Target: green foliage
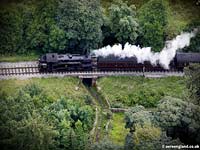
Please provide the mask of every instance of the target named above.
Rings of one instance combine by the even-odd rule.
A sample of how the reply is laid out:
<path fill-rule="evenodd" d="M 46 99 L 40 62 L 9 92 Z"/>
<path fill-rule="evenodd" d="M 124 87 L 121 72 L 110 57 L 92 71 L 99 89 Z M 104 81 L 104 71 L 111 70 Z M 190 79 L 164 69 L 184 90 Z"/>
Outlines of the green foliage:
<path fill-rule="evenodd" d="M 42 91 L 41 87 L 40 87 L 37 85 L 33 83 L 31 84 L 29 84 L 25 86 L 23 90 L 27 93 L 32 97 L 33 97 L 40 94 Z"/>
<path fill-rule="evenodd" d="M 200 53 L 200 33 L 197 33 L 197 35 L 191 39 L 190 46 L 187 47 L 182 50 L 185 52 L 196 52 Z"/>
<path fill-rule="evenodd" d="M 180 120 L 182 116 L 183 111 L 185 107 L 185 102 L 180 99 L 178 99 L 170 97 L 165 97 L 160 101 L 158 105 L 158 109 L 156 113 L 156 118 L 155 116 L 156 121 L 160 122 L 160 126 L 164 128 L 172 126 L 177 126 L 181 124 L 181 122 Z"/>
<path fill-rule="evenodd" d="M 10 8 L 1 6 L 0 15 L 0 42 L 1 40 L 0 49 L 0 54 L 6 53 L 8 54 L 13 52 L 17 53 L 20 46 L 22 42 L 22 36 L 23 30 L 22 25 L 23 21 L 21 16 L 21 12 L 16 10 L 19 9 L 23 9 L 19 6 L 13 7 L 15 6 L 11 5 Z"/>
<path fill-rule="evenodd" d="M 54 127 L 50 125 L 46 123 L 46 122 L 39 114 L 33 113 L 32 116 L 28 116 L 28 118 L 16 123 L 15 125 L 15 122 L 12 131 L 14 132 L 10 133 L 14 136 L 10 139 L 11 144 L 15 145 L 17 146 L 13 149 L 20 149 L 18 150 L 25 149 L 36 150 L 34 149 L 42 150 L 46 150 L 54 147 L 55 142 L 54 139 L 56 137 L 57 133 L 53 128 Z"/>
<path fill-rule="evenodd" d="M 11 54 L 15 53 L 26 54 L 32 51 L 39 53 L 54 52 L 63 53 L 67 51 L 73 53 L 82 53 L 88 50 L 96 48 L 101 44 L 102 38 L 101 28 L 102 22 L 102 14 L 100 8 L 100 4 L 99 0 L 91 1 L 73 1 L 67 0 L 63 1 L 53 0 L 48 0 L 40 1 L 35 0 L 27 2 L 25 1 L 17 2 L 7 3 L 1 6 L 0 15 L 0 27 L 1 25 L 0 34 L 0 39 L 1 43 L 0 50 L 0 54 Z"/>
<path fill-rule="evenodd" d="M 126 150 L 132 149 L 141 150 L 139 149 L 144 150 L 148 149 L 152 150 L 156 149 L 157 150 L 161 149 L 162 145 L 170 144 L 174 143 L 177 144 L 181 144 L 180 140 L 175 140 L 175 141 L 170 138 L 166 136 L 166 132 L 163 130 L 162 126 L 155 123 L 155 118 L 157 115 L 153 112 L 145 110 L 144 107 L 140 106 L 136 106 L 128 111 L 125 115 L 126 127 L 130 129 L 130 133 L 126 136 L 124 148 Z M 173 113 L 169 110 L 166 110 L 166 112 Z M 161 122 L 163 123 L 166 121 L 164 120 Z M 160 116 L 161 119 L 164 116 Z M 162 110 L 165 111 L 165 109 Z"/>
<path fill-rule="evenodd" d="M 200 33 L 199 31 L 197 32 L 195 37 L 191 38 L 190 44 L 189 46 L 182 49 L 184 52 L 200 52 Z M 188 25 L 185 29 L 186 32 L 190 32 L 194 30 L 195 29 L 200 30 L 198 29 L 200 25 L 200 21 L 198 20 L 196 21 L 195 21 Z"/>
<path fill-rule="evenodd" d="M 46 109 L 45 113 L 48 119 L 47 118 L 48 121 L 53 123 L 59 133 L 58 137 L 57 138 L 57 146 L 62 148 L 69 149 L 75 149 L 79 150 L 84 149 L 87 145 L 88 135 L 87 133 L 91 130 L 93 122 L 94 114 L 94 113 L 91 107 L 86 105 L 87 106 L 82 106 L 77 102 L 63 98 L 61 98 L 61 99 L 56 102 L 55 102 L 48 107 L 50 108 L 46 108 Z"/>
<path fill-rule="evenodd" d="M 129 111 L 125 113 L 125 119 L 126 125 L 125 127 L 130 129 L 130 132 L 134 132 L 137 124 L 145 125 L 143 124 L 147 123 L 151 123 L 153 119 L 153 117 L 151 113 L 150 112 L 145 110 L 143 106 L 136 106 L 130 109 L 129 110 Z"/>
<path fill-rule="evenodd" d="M 133 149 L 134 145 L 133 134 L 132 133 L 128 133 L 125 139 L 124 150 L 129 150 Z"/>
<path fill-rule="evenodd" d="M 109 139 L 105 138 L 104 139 L 99 142 L 100 143 L 95 143 L 92 145 L 90 149 L 93 150 L 122 150 L 122 147 L 115 144 L 110 141 Z"/>
<path fill-rule="evenodd" d="M 59 26 L 65 33 L 65 37 L 67 41 L 65 47 L 66 45 L 66 49 L 69 52 L 78 53 L 76 52 L 83 53 L 87 50 L 90 50 L 98 47 L 102 40 L 101 26 L 102 24 L 102 14 L 100 8 L 100 2 L 99 0 L 89 1 L 91 0 L 84 1 L 86 0 L 75 0 L 73 1 L 69 0 L 59 1 L 58 12 L 58 22 Z"/>
<path fill-rule="evenodd" d="M 153 126 L 150 124 L 146 123 L 142 126 L 140 125 L 136 125 L 136 132 L 135 130 L 134 135 L 135 143 L 140 143 L 140 141 L 147 141 L 159 139 L 161 135 L 161 129 Z"/>
<path fill-rule="evenodd" d="M 52 0 L 49 1 L 46 0 L 42 1 L 35 1 L 12 3 L 1 6 L 2 8 L 0 12 L 1 20 L 0 27 L 1 25 L 0 35 L 1 35 L 0 39 L 1 43 L 0 52 L 2 54 L 14 54 L 12 53 L 26 54 L 30 52 L 30 51 L 34 51 L 38 53 L 46 52 L 50 52 L 51 50 L 58 51 L 58 45 L 59 40 L 55 45 L 55 36 L 59 35 L 58 39 L 63 39 L 59 36 L 63 36 L 59 31 L 55 29 L 55 22 L 56 6 L 56 1 Z"/>
<path fill-rule="evenodd" d="M 43 150 L 52 149 L 72 149 L 81 150 L 87 147 L 88 140 L 88 136 L 93 124 L 94 112 L 90 105 L 85 105 L 76 99 L 77 100 L 72 100 L 66 97 L 63 97 L 57 101 L 52 102 L 52 100 L 48 98 L 48 93 L 38 84 L 33 82 L 26 85 L 19 89 L 19 92 L 15 93 L 15 97 L 11 96 L 7 97 L 2 95 L 0 103 L 1 104 L 0 111 L 0 134 L 1 132 L 0 144 L 3 149 L 39 149 Z M 5 92 L 1 91 L 0 93 L 2 94 Z"/>
<path fill-rule="evenodd" d="M 110 124 L 112 129 L 111 129 L 109 133 L 109 137 L 113 142 L 113 143 L 117 144 L 122 145 L 124 144 L 124 140 L 129 130 L 125 128 L 124 113 L 114 113 L 111 120 L 111 124 Z"/>
<path fill-rule="evenodd" d="M 104 40 L 111 38 L 115 38 L 118 43 L 122 43 L 123 45 L 127 42 L 132 43 L 132 44 L 136 42 L 135 41 L 138 35 L 138 26 L 139 28 L 138 22 L 136 18 L 136 14 L 135 9 L 136 9 L 134 5 L 128 6 L 128 4 L 120 0 L 116 1 L 109 7 L 109 15 L 107 16 L 105 16 L 103 30 L 104 35 L 105 39 Z M 113 43 L 105 43 L 108 44 L 115 44 Z"/>
<path fill-rule="evenodd" d="M 151 124 L 146 123 L 142 126 L 140 125 L 136 125 L 136 131 L 135 131 L 133 136 L 133 140 L 135 147 L 135 149 L 147 149 L 154 150 L 156 146 L 157 147 L 159 146 L 155 144 L 155 143 L 161 139 L 161 133 L 162 133 L 160 128 L 152 126 Z"/>
<path fill-rule="evenodd" d="M 165 33 L 165 27 L 167 24 L 167 5 L 164 0 L 150 0 L 150 1 L 143 5 L 140 10 L 139 13 L 139 23 L 141 27 L 142 33 L 141 37 L 140 38 L 140 42 L 143 46 L 147 47 L 153 47 L 151 48 L 155 51 L 162 51 L 160 50 L 164 47 Z"/>
<path fill-rule="evenodd" d="M 35 50 L 40 53 L 51 52 L 52 50 L 56 51 L 54 52 L 61 50 L 59 49 L 53 49 L 55 48 L 60 48 L 55 46 L 61 41 L 57 41 L 57 43 L 55 43 L 55 37 L 56 37 L 61 40 L 63 35 L 60 30 L 55 27 L 56 23 L 55 20 L 57 9 L 57 2 L 53 0 L 43 0 L 45 1 L 40 1 L 35 4 L 36 6 L 34 13 L 34 17 L 31 23 L 28 27 L 27 36 L 27 38 L 30 43 L 30 49 Z M 60 33 L 59 38 L 57 35 Z M 62 46 L 62 41 L 61 44 Z"/>
<path fill-rule="evenodd" d="M 0 62 L 12 62 L 27 61 L 34 61 L 38 60 L 39 56 L 40 55 L 38 55 L 33 52 L 34 53 L 30 52 L 29 54 L 14 54 L 16 55 L 12 54 L 8 55 L 10 54 L 4 54 L 0 55 Z"/>
<path fill-rule="evenodd" d="M 51 49 L 46 51 L 51 52 L 57 52 L 59 53 L 64 52 L 66 42 L 67 42 L 65 37 L 65 33 L 64 30 L 60 29 L 58 26 L 54 25 L 53 27 L 52 25 L 49 35 L 49 49 Z"/>
<path fill-rule="evenodd" d="M 196 23 L 200 21 L 199 9 L 195 9 L 199 6 L 196 5 L 196 0 L 189 0 L 191 1 L 183 0 L 177 0 L 175 1 L 167 1 L 169 2 L 170 10 L 168 17 L 168 24 L 166 30 L 168 39 L 172 39 L 173 38 L 177 35 L 179 34 L 184 30 L 188 28 L 188 26 L 192 27 L 193 28 L 199 26 L 199 23 Z"/>
<path fill-rule="evenodd" d="M 155 79 L 151 79 L 140 77 L 105 77 L 107 78 L 102 78 L 98 80 L 97 85 L 99 90 L 98 92 L 110 102 L 112 107 L 125 107 L 129 106 L 129 107 L 137 105 L 141 105 L 147 107 L 155 107 L 158 103 L 159 100 L 165 96 L 172 96 L 180 98 L 184 97 L 183 96 L 183 91 L 187 89 L 186 88 L 184 78 L 171 77 L 167 78 Z"/>
<path fill-rule="evenodd" d="M 199 105 L 200 103 L 200 65 L 198 64 L 195 64 L 191 65 L 187 68 L 185 70 L 187 77 L 187 86 L 190 92 L 190 99 L 192 99 L 194 103 Z"/>
<path fill-rule="evenodd" d="M 65 52 L 76 53 L 84 53 L 87 51 L 98 48 L 103 45 L 119 43 L 124 44 L 128 42 L 132 44 L 136 43 L 145 46 L 152 46 L 154 51 L 159 51 L 162 49 L 165 39 L 171 39 L 181 32 L 189 27 L 195 27 L 199 25 L 199 9 L 196 9 L 196 0 L 189 1 L 185 0 L 177 0 L 174 2 L 166 0 L 127 0 L 109 1 L 102 0 L 100 5 L 100 0 L 93 1 L 89 0 L 74 1 L 68 0 L 61 1 L 57 0 L 45 0 L 41 1 L 35 0 L 26 1 L 22 0 L 11 0 L 0 2 L 0 54 L 1 54 L 0 58 L 9 55 L 27 55 L 31 53 L 38 55 L 42 53 L 50 52 L 67 53 Z M 183 51 L 199 51 L 199 34 L 194 38 L 192 38 L 191 45 Z M 102 4 L 104 12 L 100 10 Z M 26 61 L 33 58 L 26 57 Z M 141 25 L 139 30 L 138 23 Z M 135 9 L 134 5 L 139 9 Z M 136 15 L 136 10 L 139 15 Z"/>
<path fill-rule="evenodd" d="M 168 131 L 168 135 L 174 137 L 179 137 L 182 142 L 189 143 L 199 143 L 200 132 L 199 131 L 200 128 L 199 123 L 200 125 L 199 115 L 200 107 L 190 102 L 182 101 L 181 99 L 177 99 L 169 97 L 167 97 L 163 99 L 159 102 L 158 109 L 154 114 L 155 118 L 154 123 L 167 130 Z"/>
<path fill-rule="evenodd" d="M 48 149 L 53 147 L 54 143 L 54 139 L 56 136 L 56 132 L 50 124 L 50 123 L 45 121 L 45 119 L 41 116 L 40 111 L 41 107 L 35 104 L 34 101 L 29 94 L 22 90 L 21 90 L 17 96 L 17 97 L 13 98 L 13 97 L 2 99 L 1 99 L 0 103 L 1 101 L 0 114 L 1 112 L 0 131 L 1 135 L 0 143 L 3 149 L 38 149 Z"/>

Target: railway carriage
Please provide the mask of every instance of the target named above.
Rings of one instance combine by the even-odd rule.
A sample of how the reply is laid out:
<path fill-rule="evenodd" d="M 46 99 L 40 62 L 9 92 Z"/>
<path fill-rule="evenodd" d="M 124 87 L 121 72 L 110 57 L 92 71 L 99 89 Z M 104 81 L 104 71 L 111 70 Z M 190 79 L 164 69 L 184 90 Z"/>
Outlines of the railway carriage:
<path fill-rule="evenodd" d="M 176 55 L 174 59 L 175 66 L 177 69 L 177 70 L 181 71 L 183 70 L 185 66 L 187 66 L 191 63 L 200 63 L 200 53 L 176 53 Z"/>

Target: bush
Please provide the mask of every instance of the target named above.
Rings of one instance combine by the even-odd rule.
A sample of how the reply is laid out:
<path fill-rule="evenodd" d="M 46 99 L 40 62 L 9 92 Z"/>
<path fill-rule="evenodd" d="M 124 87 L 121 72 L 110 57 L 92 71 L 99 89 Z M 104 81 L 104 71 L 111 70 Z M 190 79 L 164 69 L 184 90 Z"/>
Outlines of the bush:
<path fill-rule="evenodd" d="M 140 125 L 136 125 L 136 129 L 133 136 L 134 142 L 134 146 L 135 144 L 136 149 L 144 149 L 144 147 L 148 149 L 152 149 L 153 150 L 155 147 L 154 143 L 152 142 L 159 141 L 161 137 L 161 133 L 162 133 L 160 128 L 156 127 L 153 126 L 153 125 L 146 123 L 142 126 Z"/>
<path fill-rule="evenodd" d="M 125 118 L 126 126 L 124 127 L 129 128 L 130 128 L 130 132 L 134 132 L 137 124 L 144 125 L 146 123 L 151 123 L 153 119 L 153 115 L 148 111 L 145 110 L 143 106 L 136 106 L 130 109 L 129 110 L 129 111 L 125 113 Z"/>
<path fill-rule="evenodd" d="M 155 124 L 155 119 L 156 115 L 152 112 L 145 110 L 144 107 L 140 106 L 136 106 L 128 111 L 126 114 L 125 119 L 126 123 L 126 127 L 130 129 L 130 132 L 127 136 L 125 140 L 125 150 L 133 149 L 140 150 L 144 150 L 148 149 L 152 150 L 156 149 L 157 150 L 161 149 L 162 145 L 166 145 L 174 143 L 175 144 L 180 144 L 182 143 L 178 140 L 173 140 L 169 137 L 166 136 L 166 133 L 161 126 Z M 163 124 L 165 121 L 166 120 L 163 120 Z M 159 117 L 162 118 L 162 117 L 163 116 Z"/>
<path fill-rule="evenodd" d="M 200 105 L 200 65 L 198 64 L 193 64 L 191 65 L 185 69 L 186 74 L 187 78 L 187 86 L 189 90 L 190 93 L 189 98 L 190 96 L 190 100 L 192 100 L 194 104 L 196 104 Z"/>
<path fill-rule="evenodd" d="M 189 144 L 199 144 L 199 140 L 200 134 L 199 130 L 200 128 L 200 120 L 198 119 L 200 116 L 199 117 L 200 111 L 200 107 L 191 103 L 189 103 L 180 99 L 173 98 L 169 97 L 164 97 L 160 102 L 158 106 L 158 110 L 154 113 L 154 122 L 161 127 L 167 131 L 167 135 L 173 137 L 179 137 L 182 142 Z"/>
<path fill-rule="evenodd" d="M 139 38 L 139 43 L 143 46 L 148 47 L 152 47 L 152 50 L 155 51 L 162 51 L 160 50 L 164 47 L 165 27 L 167 23 L 167 5 L 164 0 L 150 0 L 149 2 L 143 5 L 139 11 L 139 24 L 141 28 L 141 32 L 142 32 Z"/>
<path fill-rule="evenodd" d="M 24 91 L 32 97 L 36 96 L 41 94 L 42 90 L 42 88 L 37 85 L 33 83 L 29 84 L 27 84 L 23 89 Z"/>

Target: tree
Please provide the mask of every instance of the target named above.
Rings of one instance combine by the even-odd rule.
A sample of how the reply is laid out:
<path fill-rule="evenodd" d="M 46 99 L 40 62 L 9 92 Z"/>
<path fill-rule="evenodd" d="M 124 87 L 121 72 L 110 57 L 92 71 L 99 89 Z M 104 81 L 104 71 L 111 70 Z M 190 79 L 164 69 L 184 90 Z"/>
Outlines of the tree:
<path fill-rule="evenodd" d="M 53 128 L 53 126 L 50 126 L 39 114 L 33 113 L 31 117 L 30 115 L 27 119 L 23 120 L 18 123 L 17 124 L 16 128 L 14 127 L 17 130 L 12 130 L 14 131 L 13 135 L 17 135 L 12 139 L 11 138 L 12 143 L 17 145 L 16 146 L 15 149 L 19 149 L 19 150 L 23 149 L 36 150 L 34 149 L 41 150 L 46 150 L 52 148 L 54 148 L 55 141 L 54 138 L 56 137 L 57 133 Z"/>
<path fill-rule="evenodd" d="M 79 119 L 75 124 L 76 141 L 77 145 L 76 143 L 75 149 L 80 149 L 78 150 L 86 149 L 86 146 L 89 138 L 88 134 L 84 132 L 83 125 L 81 121 Z"/>
<path fill-rule="evenodd" d="M 191 38 L 190 45 L 182 49 L 184 52 L 200 52 L 200 34 L 199 30 L 200 22 L 199 20 L 196 20 L 194 21 L 187 26 L 184 30 L 184 31 L 189 32 L 195 31 L 193 30 L 196 29 L 198 30 L 196 34 L 196 36 Z"/>
<path fill-rule="evenodd" d="M 100 8 L 100 1 L 98 0 L 64 0 L 59 2 L 58 10 L 58 16 L 57 20 L 60 28 L 65 31 L 65 37 L 67 41 L 65 47 L 66 45 L 65 49 L 67 52 L 76 53 L 83 53 L 89 50 L 93 49 L 98 48 L 101 43 L 102 39 L 101 24 L 102 26 L 102 14 Z"/>
<path fill-rule="evenodd" d="M 139 38 L 139 42 L 142 46 L 149 47 L 153 47 L 151 48 L 155 51 L 161 51 L 164 46 L 165 34 L 165 27 L 167 24 L 167 5 L 165 1 L 163 0 L 150 0 L 149 2 L 143 5 L 139 11 L 139 24 L 141 28 L 141 34 Z"/>
<path fill-rule="evenodd" d="M 56 139 L 57 143 L 57 147 L 63 148 L 65 149 L 80 150 L 85 148 L 87 144 L 88 140 L 88 133 L 92 127 L 94 115 L 93 111 L 90 106 L 80 106 L 80 103 L 67 99 L 64 97 L 50 105 L 45 112 L 48 121 L 52 123 L 55 127 L 56 131 L 59 133 Z"/>
<path fill-rule="evenodd" d="M 16 97 L 12 97 L 6 98 L 0 101 L 1 102 L 0 113 L 0 134 L 1 132 L 0 142 L 1 148 L 6 149 L 4 150 L 11 149 L 27 149 L 34 150 L 32 149 L 45 150 L 51 148 L 53 148 L 55 140 L 53 139 L 55 138 L 57 133 L 54 129 L 54 127 L 50 125 L 50 123 L 46 121 L 41 112 L 40 107 L 34 103 L 33 98 L 29 94 L 22 90 L 20 90 Z"/>
<path fill-rule="evenodd" d="M 194 103 L 200 105 L 200 65 L 196 64 L 192 64 L 194 65 L 191 65 L 187 68 L 185 70 L 187 77 L 187 86 L 189 90 L 190 96 L 189 94 L 191 101 L 192 99 Z"/>
<path fill-rule="evenodd" d="M 122 44 L 124 46 L 126 42 L 128 42 L 132 44 L 134 44 L 136 39 L 138 35 L 138 26 L 139 28 L 138 22 L 136 18 L 136 14 L 135 9 L 136 9 L 134 5 L 128 6 L 128 4 L 120 0 L 116 1 L 109 7 L 109 14 L 107 18 L 106 19 L 106 15 L 104 18 L 104 22 L 103 31 L 105 40 L 104 41 L 109 38 L 114 38 L 113 42 L 115 41 Z M 110 44 L 114 44 L 115 43 L 110 43 Z"/>
<path fill-rule="evenodd" d="M 173 143 L 180 144 L 182 143 L 177 139 L 178 140 L 172 140 L 172 138 L 168 137 L 167 136 L 163 126 L 155 121 L 158 116 L 160 116 L 155 113 L 150 111 L 145 110 L 144 107 L 140 106 L 136 106 L 129 110 L 125 115 L 126 127 L 130 129 L 130 131 L 127 135 L 125 141 L 124 149 L 127 150 L 135 149 L 138 150 L 144 150 L 148 149 L 152 150 L 156 149 L 161 149 L 162 145 L 171 144 Z M 167 121 L 166 117 L 165 119 L 160 122 L 165 123 L 165 121 Z M 166 112 L 172 113 L 167 108 Z M 162 119 L 163 115 L 158 118 Z M 162 108 L 163 112 L 166 110 Z M 162 115 L 164 113 L 162 112 L 161 112 Z M 160 110 L 159 108 L 158 113 Z"/>
<path fill-rule="evenodd" d="M 57 28 L 56 25 L 56 14 L 58 5 L 56 0 L 46 0 L 42 1 L 39 1 L 35 2 L 36 8 L 34 13 L 34 17 L 32 22 L 29 27 L 27 33 L 27 40 L 29 41 L 30 49 L 35 50 L 39 53 L 43 53 L 55 51 L 55 52 L 58 51 L 62 50 L 63 46 L 62 40 L 60 44 L 60 41 L 57 41 L 56 42 L 55 37 L 58 39 L 63 39 L 63 35 L 62 31 Z M 56 45 L 62 45 L 60 47 Z"/>
<path fill-rule="evenodd" d="M 22 9 L 24 8 L 19 5 L 14 6 L 16 5 L 9 4 L 8 6 L 1 6 L 0 11 L 0 43 L 1 41 L 0 48 L 0 54 L 8 54 L 17 53 L 21 43 L 22 45 L 22 36 L 23 30 L 22 26 L 23 22 L 21 15 L 21 11 L 17 11 Z"/>
<path fill-rule="evenodd" d="M 15 97 L 10 96 L 10 97 L 5 96 L 4 93 L 0 93 L 1 100 L 0 103 L 0 145 L 3 150 L 12 149 L 28 149 L 32 150 L 63 149 L 70 149 L 79 150 L 86 149 L 88 141 L 88 136 L 93 124 L 94 113 L 92 108 L 88 105 L 83 105 L 80 102 L 63 97 L 60 99 L 51 103 L 48 98 L 47 94 L 43 90 L 41 87 L 36 84 L 31 83 L 21 88 Z"/>
<path fill-rule="evenodd" d="M 178 137 L 181 141 L 182 142 L 189 144 L 198 144 L 200 141 L 199 139 L 200 135 L 199 128 L 200 130 L 200 120 L 198 119 L 200 116 L 200 108 L 198 105 L 194 105 L 193 103 L 174 98 L 169 97 L 165 97 L 159 102 L 157 111 L 154 114 L 155 118 L 154 122 L 161 127 L 167 131 L 167 135 L 174 138 Z"/>
<path fill-rule="evenodd" d="M 130 109 L 129 110 L 129 111 L 125 113 L 125 120 L 126 124 L 125 127 L 130 129 L 131 134 L 133 131 L 134 133 L 137 124 L 142 124 L 142 125 L 146 123 L 151 123 L 153 119 L 153 118 L 152 114 L 148 111 L 147 112 L 143 106 L 136 106 Z"/>

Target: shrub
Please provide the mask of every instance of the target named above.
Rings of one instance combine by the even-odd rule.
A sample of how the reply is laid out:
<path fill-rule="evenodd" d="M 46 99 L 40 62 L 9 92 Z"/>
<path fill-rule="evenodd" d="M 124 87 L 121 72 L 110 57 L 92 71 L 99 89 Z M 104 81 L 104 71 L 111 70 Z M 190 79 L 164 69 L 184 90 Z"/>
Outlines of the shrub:
<path fill-rule="evenodd" d="M 200 65 L 198 64 L 193 64 L 191 65 L 185 69 L 185 70 L 187 77 L 187 86 L 190 92 L 190 96 L 189 94 L 190 100 L 191 98 L 194 103 L 199 105 L 200 103 Z"/>

